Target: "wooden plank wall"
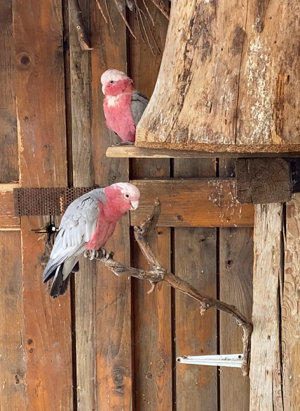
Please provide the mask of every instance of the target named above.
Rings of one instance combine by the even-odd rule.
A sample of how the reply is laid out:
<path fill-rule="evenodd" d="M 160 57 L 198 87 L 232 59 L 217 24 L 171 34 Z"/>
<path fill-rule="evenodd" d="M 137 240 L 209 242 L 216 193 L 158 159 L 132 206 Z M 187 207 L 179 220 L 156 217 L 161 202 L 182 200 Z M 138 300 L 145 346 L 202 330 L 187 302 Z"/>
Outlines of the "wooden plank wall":
<path fill-rule="evenodd" d="M 187 411 L 192 410 L 231 411 L 234 401 L 237 410 L 248 411 L 249 381 L 243 380 L 238 371 L 182 365 L 175 362 L 176 356 L 186 354 L 213 354 L 219 352 L 237 352 L 240 348 L 241 335 L 237 326 L 226 317 L 211 310 L 201 318 L 198 304 L 166 286 L 158 285 L 153 293 L 148 296 L 149 284 L 115 277 L 99 264 L 81 261 L 81 272 L 73 279 L 66 295 L 56 300 L 50 300 L 48 286 L 41 284 L 45 248 L 43 239 L 31 230 L 45 226 L 50 218 L 28 217 L 17 218 L 7 215 L 0 231 L 1 284 L 0 322 L 0 409 L 4 411 L 11 409 L 37 411 L 77 410 L 86 411 Z M 92 52 L 81 52 L 76 32 L 69 13 L 69 1 L 48 0 L 34 1 L 8 0 L 0 4 L 0 25 L 1 77 L 6 80 L 0 84 L 0 147 L 0 194 L 5 200 L 7 191 L 20 181 L 21 186 L 34 187 L 105 185 L 130 179 L 228 177 L 232 174 L 233 162 L 220 162 L 216 159 L 106 159 L 106 148 L 119 140 L 105 126 L 102 106 L 103 98 L 99 76 L 108 68 L 127 69 L 137 88 L 150 98 L 160 66 L 161 55 L 154 47 L 154 56 L 139 31 L 139 24 L 134 14 L 127 11 L 129 21 L 138 39 L 129 36 L 113 1 L 108 4 L 114 27 L 104 22 L 95 0 L 80 0 L 84 21 L 90 35 Z M 214 228 L 198 227 L 158 227 L 152 243 L 161 263 L 205 292 L 235 304 L 249 317 L 251 308 L 251 280 L 252 228 Z M 128 216 L 123 218 L 107 248 L 114 250 L 117 260 L 136 266 L 147 267 L 130 231 L 130 222 Z M 151 29 L 159 50 L 163 50 L 168 21 L 152 4 L 147 3 L 155 24 Z M 125 0 L 118 0 L 119 7 L 125 12 Z"/>
<path fill-rule="evenodd" d="M 66 154 L 66 142 L 63 43 L 63 28 L 61 2 L 57 0 L 42 0 L 37 3 L 33 0 L 26 1 L 14 0 L 14 33 L 17 70 L 16 75 L 16 93 L 20 174 L 20 185 L 27 187 L 48 187 L 67 186 Z M 26 390 L 29 410 L 52 409 L 73 409 L 72 380 L 71 312 L 69 293 L 59 300 L 50 300 L 45 286 L 41 280 L 45 247 L 43 241 L 38 241 L 38 236 L 33 230 L 43 227 L 49 218 L 29 217 L 21 217 L 23 292 L 24 326 L 22 335 L 26 358 Z"/>

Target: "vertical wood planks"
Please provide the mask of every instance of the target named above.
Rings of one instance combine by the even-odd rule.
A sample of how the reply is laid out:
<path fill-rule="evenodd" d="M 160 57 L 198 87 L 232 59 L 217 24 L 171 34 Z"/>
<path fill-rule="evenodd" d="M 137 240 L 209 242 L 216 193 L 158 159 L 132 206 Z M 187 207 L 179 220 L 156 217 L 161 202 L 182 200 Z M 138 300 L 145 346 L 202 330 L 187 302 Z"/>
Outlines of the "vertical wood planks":
<path fill-rule="evenodd" d="M 119 411 L 132 409 L 132 369 L 131 346 L 131 281 L 123 277 L 116 277 L 100 263 L 97 266 L 96 308 L 97 368 L 98 409 L 102 411 L 111 410 Z M 103 111 L 103 97 L 100 80 L 101 75 L 108 67 L 126 71 L 126 29 L 113 1 L 108 4 L 115 31 L 110 24 L 105 23 L 95 1 L 90 4 L 92 35 L 91 44 L 93 51 L 91 55 L 92 69 L 92 110 L 93 114 L 92 125 L 92 142 L 95 177 L 95 182 L 102 186 L 121 181 L 128 181 L 129 165 L 127 160 L 106 159 L 105 153 L 108 146 L 118 141 L 117 137 L 106 128 Z M 112 238 L 106 245 L 107 250 L 114 250 L 116 260 L 129 264 L 130 260 L 129 218 L 128 215 L 120 221 Z M 125 2 L 117 2 L 123 14 L 125 9 Z"/>
<path fill-rule="evenodd" d="M 16 50 L 17 78 L 17 102 L 18 136 L 20 163 L 20 179 L 22 186 L 37 187 L 66 186 L 66 148 L 63 47 L 61 2 L 54 0 L 29 1 L 15 0 L 14 5 L 14 31 Z M 73 410 L 72 395 L 71 322 L 69 293 L 56 300 L 51 300 L 46 286 L 42 284 L 42 277 L 45 246 L 42 238 L 39 242 L 39 237 L 31 230 L 41 228 L 49 220 L 36 217 L 22 217 L 21 221 L 23 258 L 22 262 L 23 278 L 24 331 L 23 338 L 26 354 L 26 383 L 28 395 L 27 411 L 52 410 Z"/>
<path fill-rule="evenodd" d="M 175 255 L 175 274 L 186 280 L 203 293 L 215 297 L 217 290 L 216 280 L 217 264 L 217 233 L 215 228 L 176 228 L 174 237 Z M 200 313 L 199 304 L 188 296 L 176 291 L 175 296 L 175 326 L 176 356 L 189 355 L 202 355 L 217 354 L 217 320 L 216 311 L 210 310 L 202 317 Z M 213 367 L 196 366 L 176 364 L 176 410 L 194 411 L 201 403 L 201 411 L 218 411 L 217 369 Z M 205 160 L 186 160 L 176 159 L 174 163 L 175 177 L 210 177 L 215 176 L 215 159 Z"/>
<path fill-rule="evenodd" d="M 133 286 L 134 298 L 133 302 L 134 352 L 134 384 L 135 410 L 144 411 L 164 411 L 172 409 L 172 344 L 171 321 L 171 289 L 163 284 L 159 284 L 153 293 L 147 295 L 150 285 L 146 282 L 135 280 Z M 146 42 L 142 38 L 136 17 L 130 12 L 129 21 L 137 37 L 137 40 L 129 39 L 129 73 L 132 78 L 137 89 L 150 98 L 155 84 L 160 64 L 161 56 L 154 48 L 155 57 L 153 56 Z M 166 159 L 131 159 L 131 178 L 145 178 L 166 177 L 170 175 L 170 161 Z M 156 228 L 156 234 L 151 240 L 151 245 L 158 259 L 163 266 L 170 270 L 171 256 L 171 249 L 170 228 Z M 147 2 L 148 7 L 155 23 L 151 30 L 161 51 L 164 47 L 167 25 L 167 20 L 154 6 Z M 133 240 L 132 265 L 141 268 L 148 267 L 137 244 Z"/>
<path fill-rule="evenodd" d="M 284 276 L 282 306 L 282 343 L 283 375 L 283 398 L 285 411 L 293 411 L 297 410 L 299 406 L 300 384 L 300 348 L 299 341 L 300 333 L 299 292 L 300 287 L 299 266 L 300 251 L 299 246 L 300 222 L 299 218 L 300 212 L 300 198 L 299 194 L 294 194 L 292 200 L 286 204 L 286 228 L 285 259 Z"/>
<path fill-rule="evenodd" d="M 252 301 L 253 255 L 253 228 L 219 228 L 220 237 L 219 254 L 219 298 L 226 303 L 234 305 L 251 321 L 252 309 Z M 249 393 L 250 387 L 249 378 L 243 378 L 240 369 L 222 367 L 220 370 L 220 411 L 231 411 L 233 404 L 236 409 L 240 411 L 249 411 Z M 228 314 L 220 312 L 220 321 L 219 342 L 221 354 L 236 354 L 242 352 L 242 330 Z M 235 167 L 234 160 L 230 159 L 219 159 L 219 177 L 233 177 L 235 172 Z"/>
<path fill-rule="evenodd" d="M 222 228 L 220 231 L 220 280 L 219 287 L 221 300 L 227 303 L 235 306 L 251 321 L 252 295 L 253 246 L 253 229 L 249 228 Z M 233 403 L 238 411 L 249 411 L 249 381 L 248 377 L 242 377 L 241 370 L 237 368 L 230 368 L 222 367 L 220 370 L 220 411 L 231 411 Z M 236 354 L 242 352 L 242 329 L 237 324 L 228 314 L 220 312 L 220 354 Z"/>
<path fill-rule="evenodd" d="M 92 112 L 91 91 L 91 53 L 81 50 L 76 29 L 72 21 L 72 16 L 68 13 L 70 51 L 69 60 L 70 64 L 69 81 L 69 111 L 70 115 L 69 132 L 69 156 L 73 163 L 69 164 L 72 174 L 73 186 L 82 187 L 92 186 L 95 182 L 93 162 L 93 151 L 91 135 Z M 75 276 L 75 291 L 74 295 L 75 315 L 76 361 L 76 365 L 77 393 L 77 406 L 79 411 L 92 410 L 97 410 L 97 378 L 96 373 L 97 363 L 96 340 L 96 262 L 89 261 L 82 257 L 79 262 L 81 271 Z M 81 11 L 87 32 L 89 25 L 88 21 L 90 0 L 80 1 Z"/>
<path fill-rule="evenodd" d="M 0 52 L 1 56 L 0 67 L 0 183 L 11 183 L 9 184 L 1 184 L 1 197 L 0 212 L 1 216 L 0 241 L 0 282 L 1 286 L 0 291 L 0 410 L 13 409 L 17 411 L 25 411 L 27 403 L 26 374 L 26 363 L 24 354 L 23 323 L 24 319 L 23 302 L 23 289 L 21 259 L 22 261 L 21 248 L 20 219 L 13 216 L 12 191 L 14 184 L 19 178 L 15 96 L 15 67 L 13 63 L 14 55 L 13 20 L 12 0 L 0 2 Z"/>
<path fill-rule="evenodd" d="M 1 18 L 0 25 L 0 53 L 1 57 L 0 62 L 0 147 L 0 183 L 6 183 L 18 181 L 18 158 L 17 135 L 17 125 L 15 107 L 15 77 L 14 54 L 13 21 L 12 4 L 12 0 L 6 0 L 0 2 L 0 14 Z"/>
<path fill-rule="evenodd" d="M 154 410 L 163 411 L 172 409 L 172 345 L 171 322 L 171 288 L 164 284 L 159 284 L 151 294 L 147 294 L 150 288 L 150 283 L 141 281 L 135 281 L 134 284 L 134 361 L 135 391 L 135 410 L 146 411 Z M 170 252 L 171 248 L 170 239 L 170 229 L 166 228 L 157 228 L 151 242 L 151 246 L 160 263 L 167 269 L 170 269 Z M 134 243 L 133 252 L 133 260 L 132 265 L 141 268 L 148 268 L 148 265 L 143 258 L 137 245 Z"/>
<path fill-rule="evenodd" d="M 251 348 L 250 393 L 250 411 L 279 411 L 283 410 L 282 375 L 281 364 L 280 331 L 279 327 L 280 315 L 281 278 L 282 274 L 281 260 L 282 256 L 281 232 L 282 228 L 282 204 L 276 203 L 272 204 L 255 205 L 254 253 L 253 294 L 253 330 Z"/>
<path fill-rule="evenodd" d="M 0 410 L 8 410 L 25 411 L 27 402 L 26 393 L 26 365 L 24 355 L 24 342 L 22 338 L 23 323 L 22 282 L 21 259 L 21 245 L 19 232 L 0 232 L 0 259 L 1 263 L 0 274 L 1 291 L 0 292 Z"/>

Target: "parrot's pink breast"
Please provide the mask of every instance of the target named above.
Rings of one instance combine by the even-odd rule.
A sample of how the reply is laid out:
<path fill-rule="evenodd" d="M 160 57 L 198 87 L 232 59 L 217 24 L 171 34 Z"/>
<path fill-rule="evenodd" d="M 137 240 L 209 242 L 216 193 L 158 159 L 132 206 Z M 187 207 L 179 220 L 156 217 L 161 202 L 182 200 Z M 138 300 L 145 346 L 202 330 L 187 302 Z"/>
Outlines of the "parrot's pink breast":
<path fill-rule="evenodd" d="M 101 224 L 97 225 L 97 227 L 93 236 L 90 241 L 86 244 L 87 249 L 93 250 L 97 250 L 103 246 L 105 245 L 105 244 L 112 235 L 115 229 L 116 225 L 116 223 L 105 223 L 101 222 Z"/>
<path fill-rule="evenodd" d="M 97 250 L 105 245 L 105 244 L 113 234 L 117 223 L 123 214 L 123 213 L 115 209 L 115 208 L 112 204 L 106 203 L 98 202 L 99 211 L 97 224 L 96 229 L 92 236 L 91 240 L 86 244 L 87 249 L 93 250 Z"/>
<path fill-rule="evenodd" d="M 116 97 L 108 96 L 104 99 L 104 112 L 105 114 L 107 127 L 116 133 L 124 141 L 128 141 L 135 142 L 135 127 L 131 111 L 131 94 L 126 93 L 117 98 Z"/>

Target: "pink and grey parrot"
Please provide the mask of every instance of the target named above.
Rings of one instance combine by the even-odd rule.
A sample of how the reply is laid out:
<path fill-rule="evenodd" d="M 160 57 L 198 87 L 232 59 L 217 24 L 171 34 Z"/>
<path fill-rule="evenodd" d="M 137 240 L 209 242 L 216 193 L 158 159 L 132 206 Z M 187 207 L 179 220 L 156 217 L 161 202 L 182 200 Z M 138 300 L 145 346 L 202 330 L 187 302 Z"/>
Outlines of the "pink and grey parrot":
<path fill-rule="evenodd" d="M 134 210 L 138 208 L 140 193 L 137 187 L 129 183 L 116 183 L 105 188 L 95 189 L 85 194 L 78 198 L 70 204 L 62 218 L 59 229 L 50 257 L 50 259 L 44 271 L 43 278 L 43 282 L 47 282 L 50 278 L 54 277 L 50 294 L 53 298 L 65 293 L 67 289 L 70 273 L 78 271 L 79 267 L 78 261 L 81 254 L 90 249 L 92 257 L 95 256 L 97 250 L 103 246 L 112 235 L 119 219 L 129 210 Z"/>
<path fill-rule="evenodd" d="M 132 80 L 123 72 L 113 69 L 111 69 L 104 72 L 101 77 L 102 89 L 103 93 L 105 96 L 103 105 L 106 122 L 107 127 L 116 133 L 121 138 L 124 143 L 133 143 L 135 140 L 135 135 L 136 127 L 148 103 L 148 99 L 134 88 Z"/>

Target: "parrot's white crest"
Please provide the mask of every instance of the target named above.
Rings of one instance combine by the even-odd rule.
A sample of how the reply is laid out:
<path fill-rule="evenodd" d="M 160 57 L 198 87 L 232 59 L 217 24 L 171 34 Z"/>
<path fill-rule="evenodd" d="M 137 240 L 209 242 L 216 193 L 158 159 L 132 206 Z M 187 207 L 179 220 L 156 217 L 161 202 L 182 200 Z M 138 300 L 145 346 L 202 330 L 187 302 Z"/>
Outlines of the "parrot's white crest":
<path fill-rule="evenodd" d="M 103 94 L 105 94 L 104 90 L 106 85 L 111 82 L 116 82 L 120 80 L 127 80 L 131 82 L 133 81 L 123 72 L 115 69 L 109 69 L 104 72 L 101 77 L 102 90 Z"/>

